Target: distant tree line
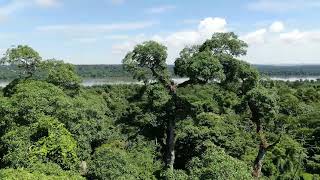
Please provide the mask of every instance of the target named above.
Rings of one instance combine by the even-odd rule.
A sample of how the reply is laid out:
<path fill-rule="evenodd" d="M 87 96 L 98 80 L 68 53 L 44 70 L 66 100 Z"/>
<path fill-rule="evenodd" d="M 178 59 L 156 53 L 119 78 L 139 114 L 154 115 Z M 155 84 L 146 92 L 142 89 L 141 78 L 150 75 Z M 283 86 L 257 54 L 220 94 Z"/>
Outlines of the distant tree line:
<path fill-rule="evenodd" d="M 294 65 L 290 66 L 270 65 L 253 65 L 253 67 L 257 68 L 260 74 L 273 77 L 290 77 L 295 76 L 299 77 L 312 76 L 320 76 L 320 65 Z M 76 71 L 80 77 L 85 78 L 116 78 L 127 79 L 131 80 L 131 76 L 128 72 L 124 70 L 122 65 L 75 65 Z M 17 72 L 20 70 L 15 66 L 0 66 L 0 80 L 11 80 L 17 78 Z M 174 71 L 174 65 L 168 65 L 168 69 L 170 74 L 172 74 L 175 78 Z"/>
<path fill-rule="evenodd" d="M 319 76 L 320 74 L 320 65 L 289 65 L 285 66 L 277 65 L 252 65 L 255 66 L 257 68 L 260 73 L 265 75 L 272 76 L 288 77 L 293 76 Z"/>

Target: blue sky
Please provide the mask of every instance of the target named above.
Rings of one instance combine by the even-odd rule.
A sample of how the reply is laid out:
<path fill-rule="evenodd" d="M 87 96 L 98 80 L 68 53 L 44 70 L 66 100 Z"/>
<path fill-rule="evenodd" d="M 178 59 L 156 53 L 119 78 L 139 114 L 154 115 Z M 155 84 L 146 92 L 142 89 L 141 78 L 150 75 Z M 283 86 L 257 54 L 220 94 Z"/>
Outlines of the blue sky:
<path fill-rule="evenodd" d="M 156 40 L 167 46 L 169 55 L 167 62 L 172 64 L 180 51 L 184 46 L 201 43 L 215 32 L 221 32 L 234 31 L 245 41 L 249 44 L 248 55 L 241 58 L 251 63 L 260 64 L 320 64 L 320 25 L 318 21 L 320 17 L 320 0 L 183 0 L 60 0 L 0 0 L 0 52 L 3 52 L 12 45 L 25 44 L 29 45 L 38 51 L 45 58 L 54 58 L 77 64 L 119 64 L 126 53 L 137 44 L 147 40 Z"/>

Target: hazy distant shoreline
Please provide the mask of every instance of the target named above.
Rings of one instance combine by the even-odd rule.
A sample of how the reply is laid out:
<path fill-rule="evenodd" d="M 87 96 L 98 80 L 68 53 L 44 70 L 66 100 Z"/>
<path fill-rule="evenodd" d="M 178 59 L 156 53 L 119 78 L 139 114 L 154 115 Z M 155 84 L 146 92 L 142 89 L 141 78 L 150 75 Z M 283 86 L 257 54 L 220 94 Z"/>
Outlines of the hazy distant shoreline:
<path fill-rule="evenodd" d="M 116 78 L 110 77 L 112 78 L 84 78 L 82 82 L 82 85 L 88 87 L 96 85 L 107 85 L 126 84 L 141 84 L 143 83 L 134 80 L 128 77 L 129 78 Z M 291 81 L 291 82 L 295 81 L 304 80 L 312 80 L 317 81 L 315 80 L 320 79 L 320 76 L 291 76 L 287 77 L 275 76 L 273 77 L 265 77 L 274 80 L 287 81 Z M 4 87 L 8 84 L 9 84 L 11 80 L 1 80 L 0 78 L 0 87 Z M 173 78 L 174 81 L 178 84 L 188 80 L 187 78 Z"/>

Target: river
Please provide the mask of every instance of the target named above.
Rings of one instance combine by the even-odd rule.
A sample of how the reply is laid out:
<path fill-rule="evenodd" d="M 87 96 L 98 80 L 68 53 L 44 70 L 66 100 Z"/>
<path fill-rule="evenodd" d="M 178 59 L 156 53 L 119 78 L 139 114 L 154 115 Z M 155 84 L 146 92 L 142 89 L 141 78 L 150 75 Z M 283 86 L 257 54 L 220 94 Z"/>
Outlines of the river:
<path fill-rule="evenodd" d="M 88 87 L 96 85 L 101 85 L 108 84 L 112 85 L 113 84 L 142 84 L 142 83 L 131 81 L 112 80 L 110 79 L 84 79 L 82 83 L 83 86 L 88 86 Z M 271 77 L 272 80 L 291 81 L 306 80 L 315 80 L 320 79 L 320 77 Z M 173 80 L 177 83 L 179 84 L 183 82 L 188 80 L 188 78 L 174 78 Z M 11 81 L 1 80 L 0 81 L 0 87 L 5 87 Z"/>

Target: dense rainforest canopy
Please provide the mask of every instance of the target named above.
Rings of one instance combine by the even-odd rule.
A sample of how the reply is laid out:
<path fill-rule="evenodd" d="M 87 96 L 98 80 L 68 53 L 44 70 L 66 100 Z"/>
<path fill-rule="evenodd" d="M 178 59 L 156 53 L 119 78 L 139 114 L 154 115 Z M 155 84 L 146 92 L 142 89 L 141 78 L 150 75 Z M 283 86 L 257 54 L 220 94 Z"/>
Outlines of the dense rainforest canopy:
<path fill-rule="evenodd" d="M 145 83 L 141 85 L 111 85 L 84 87 L 80 85 L 81 80 L 74 66 L 57 60 L 44 60 L 35 50 L 28 46 L 19 46 L 9 49 L 1 60 L 2 64 L 14 66 L 12 74 L 15 79 L 0 92 L 0 179 L 31 179 L 171 179 L 176 180 L 237 179 L 302 179 L 311 180 L 320 178 L 320 82 L 313 81 L 297 82 L 289 82 L 273 81 L 262 78 L 254 67 L 238 58 L 246 54 L 247 44 L 242 41 L 233 33 L 217 33 L 202 44 L 184 48 L 177 59 L 173 68 L 167 68 L 167 47 L 153 41 L 148 41 L 138 45 L 123 58 L 123 67 L 127 75 Z M 173 76 L 189 77 L 189 81 L 176 85 L 172 80 Z"/>

